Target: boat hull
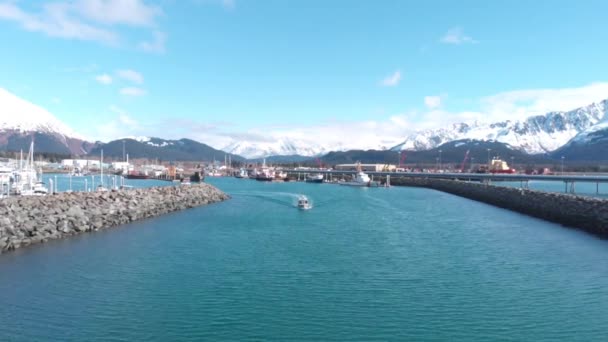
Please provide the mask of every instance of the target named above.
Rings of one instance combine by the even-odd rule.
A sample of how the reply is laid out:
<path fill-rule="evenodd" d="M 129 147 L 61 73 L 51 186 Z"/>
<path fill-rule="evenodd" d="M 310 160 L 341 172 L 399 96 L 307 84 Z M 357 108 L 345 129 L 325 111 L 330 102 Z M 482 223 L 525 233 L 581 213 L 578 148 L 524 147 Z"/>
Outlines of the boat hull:
<path fill-rule="evenodd" d="M 354 182 L 342 182 L 337 184 L 344 186 L 359 187 L 379 187 L 380 185 L 379 183 L 375 182 L 364 183 Z"/>
<path fill-rule="evenodd" d="M 142 180 L 149 179 L 149 176 L 145 175 L 128 175 L 124 177 L 127 179 L 138 179 Z"/>
<path fill-rule="evenodd" d="M 255 179 L 258 181 L 271 182 L 275 179 L 272 177 L 256 177 Z"/>
<path fill-rule="evenodd" d="M 306 179 L 305 182 L 308 183 L 322 183 L 325 181 L 322 179 Z"/>

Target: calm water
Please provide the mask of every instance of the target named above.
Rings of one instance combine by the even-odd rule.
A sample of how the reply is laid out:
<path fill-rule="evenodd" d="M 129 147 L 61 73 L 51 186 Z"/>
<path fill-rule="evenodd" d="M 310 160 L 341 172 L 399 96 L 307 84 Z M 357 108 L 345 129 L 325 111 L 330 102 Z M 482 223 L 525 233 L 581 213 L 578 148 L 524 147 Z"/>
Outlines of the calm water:
<path fill-rule="evenodd" d="M 608 198 L 608 183 L 600 183 L 576 182 L 574 192 L 577 195 L 596 197 Z M 567 189 L 563 181 L 529 181 L 528 184 L 529 189 L 546 191 L 551 192 L 555 192 L 566 193 L 570 191 L 570 184 Z M 519 187 L 521 186 L 521 182 L 493 182 L 492 185 Z"/>
<path fill-rule="evenodd" d="M 0 341 L 75 341 L 324 340 L 347 341 L 351 340 L 550 341 L 605 341 L 608 331 L 608 242 L 579 232 L 475 202 L 431 190 L 411 188 L 365 189 L 299 183 L 271 184 L 232 179 L 210 179 L 215 184 L 234 196 L 230 201 L 144 221 L 119 228 L 28 248 L 0 256 Z M 293 207 L 296 194 L 307 194 L 316 205 L 306 213 Z"/>
<path fill-rule="evenodd" d="M 51 183 L 57 186 L 56 187 L 57 191 L 61 192 L 70 190 L 75 191 L 85 191 L 85 189 L 91 190 L 91 189 L 95 190 L 97 186 L 101 184 L 101 177 L 99 174 L 82 177 L 71 177 L 67 174 L 43 174 L 43 180 L 50 190 Z M 169 186 L 174 184 L 171 182 L 155 180 L 133 180 L 125 179 L 123 184 L 137 188 L 156 186 Z M 119 186 L 122 184 L 119 176 L 109 175 L 104 174 L 103 183 L 105 187 L 110 188 L 114 185 Z"/>

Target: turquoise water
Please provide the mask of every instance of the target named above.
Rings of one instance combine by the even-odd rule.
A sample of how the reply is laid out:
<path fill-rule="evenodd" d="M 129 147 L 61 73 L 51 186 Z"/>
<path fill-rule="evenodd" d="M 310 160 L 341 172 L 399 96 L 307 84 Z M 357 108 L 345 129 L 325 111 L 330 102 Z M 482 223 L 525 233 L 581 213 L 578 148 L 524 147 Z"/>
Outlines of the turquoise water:
<path fill-rule="evenodd" d="M 57 191 L 62 192 L 70 190 L 75 191 L 95 190 L 97 186 L 101 184 L 101 177 L 99 174 L 82 177 L 71 177 L 67 174 L 43 174 L 43 180 L 50 190 L 51 183 L 55 186 Z M 171 182 L 155 180 L 134 180 L 124 179 L 124 185 L 136 188 L 140 188 L 156 186 L 164 186 L 173 185 L 173 183 Z M 105 187 L 110 188 L 114 185 L 119 186 L 123 184 L 119 176 L 109 175 L 103 175 L 103 183 Z"/>
<path fill-rule="evenodd" d="M 111 229 L 0 255 L 0 341 L 180 341 L 221 340 L 398 341 L 440 340 L 461 341 L 605 341 L 608 331 L 608 243 L 584 233 L 436 191 L 414 188 L 364 189 L 325 184 L 271 183 L 219 178 L 209 180 L 233 196 L 232 200 Z M 305 194 L 315 203 L 312 211 L 298 211 L 294 206 L 296 194 Z"/>
<path fill-rule="evenodd" d="M 608 183 L 599 183 L 575 182 L 574 194 L 578 195 L 604 198 L 608 198 Z M 570 192 L 570 184 L 567 189 L 563 181 L 528 181 L 528 188 L 534 190 L 540 190 L 550 192 L 555 192 L 566 193 Z M 518 182 L 493 182 L 492 185 L 502 186 L 521 187 L 522 183 Z"/>

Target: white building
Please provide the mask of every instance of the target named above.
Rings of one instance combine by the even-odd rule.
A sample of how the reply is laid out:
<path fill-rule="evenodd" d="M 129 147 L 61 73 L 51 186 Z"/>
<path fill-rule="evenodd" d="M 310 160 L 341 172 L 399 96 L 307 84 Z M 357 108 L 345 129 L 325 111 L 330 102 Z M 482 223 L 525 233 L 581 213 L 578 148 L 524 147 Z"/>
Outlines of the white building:
<path fill-rule="evenodd" d="M 365 172 L 392 172 L 396 170 L 396 166 L 391 164 L 360 164 L 361 170 Z M 338 164 L 335 169 L 339 171 L 353 171 L 357 169 L 357 164 Z"/>
<path fill-rule="evenodd" d="M 84 169 L 89 168 L 99 168 L 100 164 L 99 160 L 74 159 L 73 159 L 64 159 L 61 164 L 63 168 L 69 169 L 74 168 Z"/>

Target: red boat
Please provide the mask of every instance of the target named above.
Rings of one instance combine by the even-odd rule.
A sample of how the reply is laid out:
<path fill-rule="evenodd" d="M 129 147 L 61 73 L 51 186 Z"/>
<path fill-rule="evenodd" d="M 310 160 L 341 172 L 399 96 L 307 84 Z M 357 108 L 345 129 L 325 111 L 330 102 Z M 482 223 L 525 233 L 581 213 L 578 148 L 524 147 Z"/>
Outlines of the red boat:
<path fill-rule="evenodd" d="M 133 171 L 131 172 L 124 177 L 127 179 L 148 179 L 151 178 L 147 175 L 140 172 L 135 172 Z"/>
<path fill-rule="evenodd" d="M 493 159 L 490 168 L 490 173 L 497 174 L 512 174 L 517 173 L 515 169 L 509 167 L 505 161 L 498 159 Z"/>

